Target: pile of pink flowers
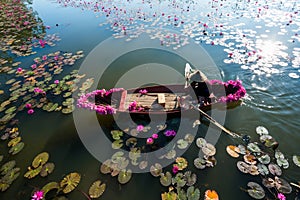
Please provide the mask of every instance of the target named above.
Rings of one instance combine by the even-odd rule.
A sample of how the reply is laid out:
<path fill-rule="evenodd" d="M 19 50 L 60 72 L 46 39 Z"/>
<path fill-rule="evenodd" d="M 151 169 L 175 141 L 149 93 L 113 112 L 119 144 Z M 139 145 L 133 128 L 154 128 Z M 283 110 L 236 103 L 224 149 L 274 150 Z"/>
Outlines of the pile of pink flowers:
<path fill-rule="evenodd" d="M 212 85 L 223 85 L 226 92 L 227 94 L 229 91 L 229 95 L 228 93 L 227 96 L 220 97 L 218 100 L 219 102 L 226 103 L 233 102 L 237 101 L 246 95 L 246 91 L 244 87 L 242 86 L 242 82 L 239 80 L 233 81 L 235 80 L 230 80 L 226 82 L 223 82 L 219 80 L 211 80 L 210 83 Z"/>
<path fill-rule="evenodd" d="M 138 111 L 142 111 L 145 109 L 139 106 L 138 105 L 136 101 L 134 101 L 130 103 L 128 109 L 128 110 L 132 112 Z"/>
<path fill-rule="evenodd" d="M 125 89 L 121 88 L 114 88 L 107 91 L 104 89 L 92 91 L 92 92 L 81 95 L 79 99 L 77 101 L 77 105 L 78 107 L 96 111 L 98 113 L 102 115 L 110 114 L 114 114 L 116 113 L 116 109 L 109 105 L 103 105 L 101 104 L 97 105 L 93 102 L 89 101 L 96 98 L 94 97 L 99 95 L 102 97 L 108 96 L 115 92 L 123 91 Z"/>

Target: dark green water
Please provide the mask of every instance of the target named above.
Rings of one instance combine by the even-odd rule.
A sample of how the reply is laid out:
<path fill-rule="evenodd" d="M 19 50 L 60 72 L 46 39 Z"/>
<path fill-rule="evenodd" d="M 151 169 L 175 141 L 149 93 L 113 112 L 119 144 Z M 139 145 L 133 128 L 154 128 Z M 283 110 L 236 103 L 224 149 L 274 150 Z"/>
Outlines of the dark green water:
<path fill-rule="evenodd" d="M 272 45 L 262 52 L 267 52 L 266 57 L 270 57 L 274 54 L 280 54 L 280 58 L 288 66 L 280 66 L 275 63 L 269 69 L 277 70 L 277 73 L 267 73 L 263 74 L 253 70 L 241 68 L 242 64 L 237 62 L 225 63 L 224 60 L 228 59 L 228 53 L 223 50 L 231 47 L 207 44 L 204 41 L 200 44 L 210 56 L 217 67 L 220 73 L 216 74 L 207 68 L 203 69 L 211 78 L 221 78 L 224 80 L 241 79 L 247 91 L 247 96 L 242 105 L 226 112 L 225 126 L 236 132 L 250 135 L 252 139 L 258 140 L 258 136 L 255 131 L 256 126 L 263 126 L 267 128 L 272 136 L 280 143 L 279 148 L 289 160 L 290 164 L 289 169 L 283 170 L 285 180 L 296 183 L 300 181 L 299 167 L 293 164 L 291 155 L 300 155 L 299 145 L 300 141 L 300 114 L 299 100 L 300 88 L 299 78 L 292 78 L 289 74 L 294 73 L 299 75 L 299 62 L 293 65 L 291 61 L 299 59 L 299 53 L 293 53 L 299 45 L 299 39 L 293 43 L 288 41 L 294 33 L 299 33 L 300 21 L 299 14 L 293 19 L 295 23 L 288 27 L 265 27 L 265 21 L 256 21 L 249 17 L 234 18 L 224 14 L 219 20 L 229 24 L 224 36 L 234 30 L 256 29 L 256 35 L 272 33 L 276 33 L 285 28 L 287 32 L 284 36 L 276 34 L 267 38 L 262 37 L 256 39 L 270 40 L 283 42 L 280 46 L 288 46 L 287 50 L 276 52 L 272 51 Z M 0 193 L 0 199 L 29 199 L 34 187 L 40 187 L 49 182 L 62 179 L 66 174 L 76 171 L 82 174 L 82 178 L 79 189 L 86 192 L 93 181 L 99 179 L 107 184 L 107 188 L 103 195 L 100 199 L 119 200 L 137 199 L 152 200 L 160 199 L 160 194 L 168 189 L 161 186 L 158 178 L 154 178 L 150 173 L 134 174 L 132 180 L 125 185 L 120 185 L 115 177 L 101 174 L 99 170 L 101 163 L 89 153 L 79 138 L 72 115 L 63 115 L 59 113 L 47 113 L 43 111 L 36 111 L 35 115 L 29 116 L 24 112 L 19 114 L 20 130 L 23 140 L 26 145 L 23 151 L 15 156 L 18 165 L 21 169 L 21 175 L 6 192 Z M 47 34 L 56 34 L 62 39 L 53 47 L 48 47 L 38 50 L 36 55 L 25 57 L 17 57 L 16 60 L 20 60 L 22 68 L 30 68 L 32 58 L 57 51 L 75 52 L 82 49 L 86 56 L 101 42 L 111 37 L 113 33 L 109 25 L 99 26 L 99 24 L 110 20 L 88 9 L 83 9 L 70 6 L 65 7 L 55 1 L 41 0 L 34 0 L 32 6 L 45 25 L 52 26 L 47 30 Z M 184 73 L 184 67 L 186 60 L 163 50 L 143 49 L 138 51 L 133 51 L 116 59 L 105 71 L 105 76 L 100 79 L 98 86 L 108 88 L 116 86 L 127 88 L 144 83 L 155 83 L 159 80 L 171 83 L 183 83 L 183 79 L 180 74 Z M 237 170 L 236 159 L 229 157 L 225 150 L 227 145 L 238 143 L 227 135 L 222 134 L 215 144 L 217 151 L 216 158 L 218 162 L 215 167 L 202 170 L 198 170 L 191 165 L 191 170 L 197 173 L 198 179 L 196 186 L 200 188 L 202 200 L 206 189 L 213 189 L 218 192 L 220 199 L 251 199 L 248 194 L 239 188 L 245 188 L 249 181 L 260 182 L 261 178 L 243 174 Z M 53 173 L 46 178 L 37 177 L 29 181 L 22 177 L 38 152 L 46 151 L 50 153 L 50 160 L 55 163 L 56 167 Z M 191 163 L 199 151 L 194 142 L 183 156 Z M 68 199 L 80 200 L 85 198 L 78 190 L 67 195 Z M 197 133 L 197 137 L 206 137 L 207 125 L 201 124 Z M 84 57 L 74 65 L 71 69 L 80 69 Z M 155 9 L 161 12 L 166 12 L 159 9 L 160 4 L 156 1 L 152 3 Z M 148 62 L 139 70 L 129 73 L 134 67 Z M 0 152 L 6 152 L 7 148 L 5 143 L 1 143 Z M 242 22 L 247 24 L 239 29 L 232 25 Z M 274 13 L 274 23 L 286 23 L 276 21 L 280 13 Z M 184 18 L 185 22 L 177 31 L 189 24 L 188 18 Z M 1 77 L 1 87 L 5 87 L 6 77 Z M 287 52 L 289 59 L 281 57 L 281 52 Z M 111 49 L 102 49 L 103 54 L 109 51 L 118 50 L 110 48 Z M 173 68 L 163 68 L 163 66 L 149 63 L 159 63 Z M 295 193 L 293 192 L 287 199 L 295 199 Z M 265 60 L 262 65 L 267 65 L 273 61 Z M 113 41 L 120 41 L 120 47 L 124 42 L 122 38 Z M 140 6 L 132 1 L 132 8 Z M 295 12 L 300 7 L 296 1 Z M 131 29 L 138 31 L 138 24 Z M 263 71 L 263 67 L 258 65 L 257 69 Z M 237 44 L 241 42 L 228 38 Z M 192 50 L 188 44 L 184 48 Z M 204 8 L 210 4 L 202 3 Z M 259 24 L 262 28 L 254 29 Z M 101 68 L 101 63 L 94 63 Z M 159 40 L 152 41 L 159 44 Z M 174 10 L 175 15 L 179 10 Z M 125 73 L 128 77 L 122 77 Z M 193 16 L 188 15 L 192 20 Z M 159 73 L 155 68 L 160 69 Z M 236 3 L 232 1 L 232 6 Z M 269 194 L 269 198 L 274 198 Z"/>

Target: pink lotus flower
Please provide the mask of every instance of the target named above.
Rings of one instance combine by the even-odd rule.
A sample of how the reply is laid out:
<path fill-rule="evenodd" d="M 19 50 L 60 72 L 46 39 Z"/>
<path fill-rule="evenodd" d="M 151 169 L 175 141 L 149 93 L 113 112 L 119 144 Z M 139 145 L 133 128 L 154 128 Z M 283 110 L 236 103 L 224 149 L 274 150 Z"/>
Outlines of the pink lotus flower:
<path fill-rule="evenodd" d="M 31 65 L 32 70 L 33 69 L 36 69 L 37 65 L 35 64 Z"/>
<path fill-rule="evenodd" d="M 178 173 L 179 169 L 180 168 L 176 165 L 173 165 L 172 171 L 174 174 Z"/>
<path fill-rule="evenodd" d="M 158 137 L 158 134 L 154 133 L 156 134 L 152 134 L 152 138 L 155 139 L 159 138 Z"/>
<path fill-rule="evenodd" d="M 26 26 L 31 23 L 28 21 L 26 21 L 22 24 L 25 26 Z"/>
<path fill-rule="evenodd" d="M 45 55 L 43 56 L 42 57 L 43 62 L 44 61 L 47 60 L 47 56 Z"/>
<path fill-rule="evenodd" d="M 54 83 L 55 84 L 59 84 L 59 80 L 55 80 Z"/>
<path fill-rule="evenodd" d="M 39 191 L 34 192 L 34 193 L 31 200 L 42 200 L 44 197 L 44 192 L 41 190 Z"/>
<path fill-rule="evenodd" d="M 30 115 L 34 113 L 34 110 L 32 109 L 30 109 L 26 112 Z"/>
<path fill-rule="evenodd" d="M 143 90 L 139 90 L 139 93 L 142 94 L 142 95 L 147 94 L 148 91 L 145 89 Z"/>
<path fill-rule="evenodd" d="M 17 70 L 18 73 L 21 73 L 23 70 L 20 66 Z"/>
<path fill-rule="evenodd" d="M 176 131 L 172 130 L 168 130 L 164 132 L 165 136 L 170 137 L 171 136 L 175 136 L 176 135 Z"/>
<path fill-rule="evenodd" d="M 138 125 L 136 129 L 138 132 L 143 131 L 144 127 L 143 125 Z"/>
<path fill-rule="evenodd" d="M 43 40 L 39 40 L 39 43 L 42 48 L 44 48 L 46 43 L 47 42 Z"/>
<path fill-rule="evenodd" d="M 281 200 L 286 200 L 286 198 L 284 194 L 280 193 L 278 193 L 277 196 L 278 199 Z"/>
<path fill-rule="evenodd" d="M 32 107 L 33 106 L 29 103 L 28 103 L 24 106 L 28 109 Z"/>
<path fill-rule="evenodd" d="M 146 144 L 147 143 L 149 145 L 153 144 L 154 142 L 153 138 L 147 138 Z"/>

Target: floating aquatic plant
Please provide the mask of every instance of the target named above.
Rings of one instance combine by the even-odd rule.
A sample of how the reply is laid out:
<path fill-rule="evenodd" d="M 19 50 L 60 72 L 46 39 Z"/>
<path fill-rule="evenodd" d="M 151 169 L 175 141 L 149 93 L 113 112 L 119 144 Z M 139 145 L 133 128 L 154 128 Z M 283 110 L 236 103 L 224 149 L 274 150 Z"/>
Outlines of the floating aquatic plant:
<path fill-rule="evenodd" d="M 32 163 L 32 166 L 35 168 L 39 167 L 41 164 L 41 166 L 43 165 L 48 161 L 49 157 L 49 153 L 45 152 L 41 152 L 43 153 L 38 154 L 34 159 Z"/>
<path fill-rule="evenodd" d="M 53 172 L 53 171 L 55 167 L 54 163 L 47 163 L 44 165 L 43 166 L 40 173 L 41 176 L 44 177 L 48 175 Z"/>
<path fill-rule="evenodd" d="M 101 182 L 102 181 L 98 180 L 94 182 L 89 189 L 89 194 L 90 198 L 94 198 L 92 199 L 96 198 L 95 199 L 100 197 L 104 192 L 106 188 L 106 184 Z"/>
<path fill-rule="evenodd" d="M 199 189 L 194 187 L 195 186 L 190 186 L 187 190 L 187 196 L 188 200 L 199 200 L 200 198 L 200 191 Z"/>
<path fill-rule="evenodd" d="M 60 187 L 63 188 L 63 192 L 65 193 L 69 193 L 75 189 L 79 183 L 81 179 L 81 175 L 79 173 L 75 172 L 71 173 L 64 177 L 62 181 L 60 183 Z"/>
<path fill-rule="evenodd" d="M 119 183 L 124 184 L 126 184 L 131 179 L 132 175 L 132 171 L 129 169 L 127 170 L 123 169 L 118 175 L 118 179 Z"/>
<path fill-rule="evenodd" d="M 214 190 L 206 190 L 205 193 L 205 200 L 219 200 L 219 197 L 216 191 Z"/>
<path fill-rule="evenodd" d="M 250 182 L 246 185 L 251 189 L 247 189 L 248 194 L 253 198 L 256 199 L 263 199 L 265 196 L 265 192 L 263 188 L 257 183 L 253 182 Z"/>
<path fill-rule="evenodd" d="M 171 185 L 172 181 L 172 175 L 171 173 L 167 171 L 166 173 L 162 173 L 160 177 L 160 183 L 164 186 L 166 187 Z"/>
<path fill-rule="evenodd" d="M 44 191 L 44 195 L 46 196 L 46 194 L 50 191 L 56 189 L 54 190 L 58 190 L 60 188 L 59 183 L 55 182 L 51 182 L 47 183 L 47 184 L 43 186 L 41 190 Z"/>

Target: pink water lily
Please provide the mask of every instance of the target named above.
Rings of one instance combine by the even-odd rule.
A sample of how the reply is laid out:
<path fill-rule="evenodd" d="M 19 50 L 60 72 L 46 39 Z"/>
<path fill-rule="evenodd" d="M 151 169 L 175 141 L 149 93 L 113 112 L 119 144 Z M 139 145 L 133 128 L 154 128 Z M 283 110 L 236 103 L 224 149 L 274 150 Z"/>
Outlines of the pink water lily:
<path fill-rule="evenodd" d="M 30 108 L 33 106 L 29 103 L 28 103 L 24 106 L 29 109 Z"/>
<path fill-rule="evenodd" d="M 41 190 L 35 192 L 34 193 L 31 200 L 40 200 L 44 199 L 44 192 Z"/>
<path fill-rule="evenodd" d="M 158 137 L 158 134 L 154 133 L 156 134 L 152 134 L 152 138 L 155 139 L 159 138 Z"/>
<path fill-rule="evenodd" d="M 286 198 L 284 194 L 280 193 L 278 193 L 277 196 L 278 199 L 281 200 L 286 200 Z"/>
<path fill-rule="evenodd" d="M 136 129 L 138 132 L 143 131 L 144 127 L 143 125 L 138 125 Z"/>
<path fill-rule="evenodd" d="M 179 169 L 180 168 L 176 165 L 173 165 L 172 171 L 174 174 L 178 173 Z"/>
<path fill-rule="evenodd" d="M 26 112 L 30 115 L 34 113 L 34 110 L 32 109 L 30 109 Z"/>
<path fill-rule="evenodd" d="M 153 138 L 147 138 L 146 144 L 147 143 L 149 145 L 153 144 L 154 142 Z"/>
<path fill-rule="evenodd" d="M 55 80 L 54 83 L 55 84 L 59 84 L 59 80 Z"/>

